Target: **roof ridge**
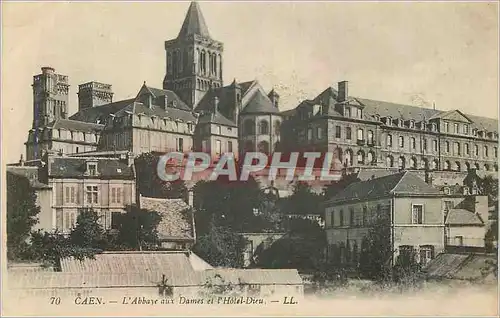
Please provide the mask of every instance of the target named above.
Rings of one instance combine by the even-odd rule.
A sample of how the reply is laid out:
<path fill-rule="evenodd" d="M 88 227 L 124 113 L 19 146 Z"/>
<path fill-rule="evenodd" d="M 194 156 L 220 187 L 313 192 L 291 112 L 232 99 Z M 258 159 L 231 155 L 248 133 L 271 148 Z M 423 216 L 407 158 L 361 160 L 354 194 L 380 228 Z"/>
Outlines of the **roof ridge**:
<path fill-rule="evenodd" d="M 395 186 L 388 192 L 390 193 L 394 193 L 395 188 L 396 189 L 403 179 L 409 172 L 410 171 L 406 170 L 402 172 L 397 173 L 399 174 L 403 174 L 402 175 L 399 179 Z"/>

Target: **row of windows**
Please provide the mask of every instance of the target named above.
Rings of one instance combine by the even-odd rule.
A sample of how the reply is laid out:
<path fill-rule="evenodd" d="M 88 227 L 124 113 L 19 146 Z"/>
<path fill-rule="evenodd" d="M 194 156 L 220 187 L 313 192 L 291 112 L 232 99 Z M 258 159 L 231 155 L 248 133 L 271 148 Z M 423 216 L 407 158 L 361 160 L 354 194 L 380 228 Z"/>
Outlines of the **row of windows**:
<path fill-rule="evenodd" d="M 408 168 L 413 169 L 422 169 L 439 170 L 439 163 L 438 158 L 430 161 L 425 158 L 420 161 L 420 165 L 419 167 L 417 158 L 413 157 L 410 158 L 408 164 L 405 157 L 402 156 L 397 159 L 397 167 L 400 169 L 404 169 Z M 464 168 L 460 162 L 451 162 L 447 160 L 443 162 L 443 170 L 458 171 L 467 171 L 472 168 L 479 170 L 483 170 L 490 171 L 492 168 L 490 164 L 485 164 L 481 167 L 477 162 L 472 165 L 467 161 Z M 395 160 L 393 156 L 390 155 L 386 157 L 386 167 L 395 167 Z M 494 171 L 498 171 L 498 165 L 494 163 L 493 167 Z"/>
<path fill-rule="evenodd" d="M 87 133 L 72 131 L 70 131 L 58 129 L 53 129 L 53 138 L 58 138 L 67 139 L 75 141 L 97 142 L 99 138 L 99 134 Z"/>
<path fill-rule="evenodd" d="M 251 135 L 255 134 L 255 121 L 252 119 L 247 119 L 244 121 L 243 128 L 243 134 L 247 135 Z M 269 128 L 269 123 L 267 120 L 263 119 L 259 121 L 258 126 L 258 133 L 261 134 L 269 134 L 270 126 Z M 274 123 L 274 134 L 277 135 L 280 133 L 281 127 L 281 121 L 279 120 L 275 120 Z"/>
<path fill-rule="evenodd" d="M 71 211 L 73 210 L 65 211 L 62 209 L 56 209 L 56 225 L 57 229 L 66 232 L 70 231 L 76 226 L 78 218 L 79 211 Z M 109 210 L 104 209 L 97 212 L 98 216 L 98 223 L 105 229 L 110 229 L 112 226 L 112 214 Z"/>
<path fill-rule="evenodd" d="M 358 141 L 364 141 L 365 139 L 364 129 L 360 128 L 357 129 L 357 134 L 356 136 Z M 374 134 L 372 130 L 368 130 L 367 133 L 367 143 L 369 144 L 373 144 L 374 142 Z M 345 130 L 345 139 L 350 140 L 352 139 L 352 128 L 350 127 L 346 127 Z M 335 130 L 335 138 L 342 138 L 342 134 L 341 127 L 336 125 Z"/>
<path fill-rule="evenodd" d="M 80 200 L 79 193 L 76 186 L 66 186 L 65 188 L 64 203 L 72 203 L 74 204 L 79 203 Z M 89 204 L 95 204 L 99 203 L 99 190 L 98 186 L 86 186 L 85 191 L 85 202 Z M 123 199 L 123 192 L 121 187 L 111 187 L 111 203 L 122 203 Z"/>
<path fill-rule="evenodd" d="M 215 140 L 215 153 L 216 155 L 220 155 L 223 153 L 222 148 L 222 141 L 220 140 Z M 202 152 L 207 152 L 209 151 L 208 142 L 210 141 L 206 140 L 203 140 L 202 143 Z M 233 151 L 233 141 L 227 141 L 227 153 L 232 153 Z"/>
<path fill-rule="evenodd" d="M 462 155 L 462 150 L 460 142 L 453 142 L 453 154 L 458 155 Z M 416 137 L 409 137 L 409 150 L 416 150 L 417 146 Z M 405 136 L 399 136 L 398 141 L 398 145 L 401 149 L 405 147 Z M 470 148 L 468 143 L 464 143 L 463 155 L 471 155 Z M 391 134 L 387 134 L 387 147 L 393 147 L 393 138 Z M 450 141 L 445 141 L 444 148 L 445 153 L 451 153 Z M 422 149 L 424 150 L 428 150 L 428 139 L 422 139 L 421 141 Z M 488 146 L 483 146 L 482 156 L 489 157 L 490 154 Z M 437 140 L 432 140 L 432 150 L 437 152 L 439 148 Z M 474 144 L 474 155 L 479 157 L 479 146 Z M 493 147 L 493 153 L 495 158 L 499 157 L 498 156 L 498 151 L 497 147 Z"/>
<path fill-rule="evenodd" d="M 335 210 L 330 212 L 330 227 L 340 226 L 361 227 L 368 226 L 374 223 L 376 218 L 382 216 L 382 206 L 378 204 L 374 213 L 369 216 L 367 206 L 363 206 L 361 213 L 356 213 L 354 208 L 349 208 L 347 212 L 340 208 L 336 216 Z M 411 214 L 411 224 L 423 224 L 424 220 L 424 206 L 421 204 L 413 204 Z M 345 214 L 349 212 L 349 216 Z M 348 218 L 348 223 L 347 220 L 347 216 Z"/>

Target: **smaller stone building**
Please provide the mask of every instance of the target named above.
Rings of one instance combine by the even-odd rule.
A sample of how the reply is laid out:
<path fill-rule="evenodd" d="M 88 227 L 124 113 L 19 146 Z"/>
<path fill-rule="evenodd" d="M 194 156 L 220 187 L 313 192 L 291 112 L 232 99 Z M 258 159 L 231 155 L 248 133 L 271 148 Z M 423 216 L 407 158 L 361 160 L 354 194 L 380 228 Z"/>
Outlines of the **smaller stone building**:
<path fill-rule="evenodd" d="M 404 171 L 399 173 L 354 183 L 326 202 L 325 210 L 326 232 L 329 249 L 329 257 L 349 263 L 358 258 L 363 239 L 368 236 L 370 230 L 383 227 L 390 230 L 386 243 L 392 252 L 392 262 L 399 254 L 414 251 L 418 262 L 425 263 L 444 250 L 448 244 L 468 244 L 484 246 L 485 222 L 488 218 L 487 197 L 466 193 L 452 197 L 426 183 L 412 172 Z"/>

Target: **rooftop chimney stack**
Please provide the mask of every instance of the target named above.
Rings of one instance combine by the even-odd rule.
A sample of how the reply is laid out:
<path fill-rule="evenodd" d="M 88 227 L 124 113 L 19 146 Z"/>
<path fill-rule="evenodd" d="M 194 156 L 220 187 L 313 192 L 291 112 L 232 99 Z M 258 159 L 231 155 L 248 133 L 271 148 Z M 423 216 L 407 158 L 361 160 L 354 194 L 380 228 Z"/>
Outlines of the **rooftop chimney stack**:
<path fill-rule="evenodd" d="M 340 81 L 342 82 L 338 82 L 338 102 L 343 102 L 347 101 L 348 95 L 348 81 Z"/>
<path fill-rule="evenodd" d="M 216 96 L 214 96 L 214 113 L 215 115 L 218 111 L 219 102 L 219 98 Z"/>

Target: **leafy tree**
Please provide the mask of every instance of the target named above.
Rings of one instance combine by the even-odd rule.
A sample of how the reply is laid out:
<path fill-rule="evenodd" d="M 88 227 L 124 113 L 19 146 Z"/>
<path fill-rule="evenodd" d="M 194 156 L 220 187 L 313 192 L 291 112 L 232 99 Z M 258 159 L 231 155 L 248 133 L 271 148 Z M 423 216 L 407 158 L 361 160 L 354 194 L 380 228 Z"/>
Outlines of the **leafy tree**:
<path fill-rule="evenodd" d="M 77 222 L 75 227 L 72 231 L 70 235 L 70 239 L 71 243 L 77 246 L 84 248 L 102 248 L 106 239 L 103 227 L 99 223 L 99 215 L 92 209 L 82 209 L 79 213 L 77 218 Z"/>
<path fill-rule="evenodd" d="M 180 180 L 169 182 L 164 181 L 159 178 L 157 171 L 158 162 L 161 154 L 157 153 L 150 152 L 144 153 L 135 158 L 135 165 L 137 180 L 136 180 L 140 193 L 148 197 L 176 199 L 178 198 L 183 199 L 187 199 L 187 189 L 184 181 Z"/>
<path fill-rule="evenodd" d="M 286 214 L 300 215 L 313 214 L 318 214 L 322 215 L 322 211 L 320 205 L 322 200 L 321 196 L 313 192 L 311 188 L 307 183 L 303 182 L 297 182 L 294 187 L 292 195 L 285 199 L 283 203 L 283 213 Z"/>
<path fill-rule="evenodd" d="M 390 273 L 390 262 L 392 255 L 392 249 L 390 246 L 390 223 L 387 214 L 381 213 L 374 221 L 367 235 L 362 239 L 359 266 L 360 274 L 368 278 L 377 279 L 386 279 Z"/>
<path fill-rule="evenodd" d="M 202 181 L 197 183 L 194 188 L 194 205 L 196 212 L 195 216 L 197 227 L 197 235 L 200 236 L 209 231 L 211 222 L 217 225 L 232 229 L 235 232 L 251 232 L 260 231 L 270 225 L 265 222 L 265 217 L 256 215 L 256 212 L 260 210 L 262 202 L 262 193 L 257 182 L 251 177 L 248 181 L 229 181 L 222 178 L 215 181 Z"/>
<path fill-rule="evenodd" d="M 57 270 L 60 270 L 60 259 L 67 257 L 73 257 L 79 260 L 82 260 L 86 258 L 94 258 L 97 253 L 102 251 L 99 249 L 79 246 L 72 243 L 70 238 L 58 232 L 52 233 L 37 231 L 31 234 L 30 260 L 41 261 L 53 267 Z"/>
<path fill-rule="evenodd" d="M 321 268 L 324 262 L 324 250 L 326 246 L 326 238 L 322 229 L 315 221 L 297 218 L 295 219 L 290 219 L 287 225 L 288 235 L 273 242 L 269 248 L 256 249 L 255 257 L 256 267 L 271 268 L 288 268 L 311 269 L 316 269 Z"/>
<path fill-rule="evenodd" d="M 236 233 L 225 227 L 216 225 L 213 221 L 208 232 L 198 237 L 197 241 L 193 248 L 194 252 L 210 264 L 217 267 L 226 267 L 239 268 L 243 266 L 243 252 L 246 244 L 246 240 L 240 234 Z"/>
<path fill-rule="evenodd" d="M 23 259 L 29 247 L 28 240 L 33 226 L 38 223 L 37 216 L 41 209 L 36 205 L 36 194 L 29 181 L 26 177 L 15 174 L 7 171 L 6 175 L 7 193 L 7 259 Z"/>
<path fill-rule="evenodd" d="M 491 221 L 490 227 L 487 230 L 485 237 L 485 243 L 488 250 L 493 250 L 493 242 L 498 241 L 498 179 L 493 178 L 491 175 L 484 177 L 479 184 L 480 189 L 482 194 L 488 196 L 488 205 L 490 208 L 493 207 L 493 213 L 489 217 Z"/>
<path fill-rule="evenodd" d="M 119 227 L 117 240 L 127 249 L 143 250 L 144 249 L 149 250 L 156 249 L 158 242 L 158 234 L 157 227 L 161 220 L 161 216 L 155 211 L 150 211 L 138 208 L 135 204 L 127 207 L 127 213 L 117 215 L 117 222 Z"/>

